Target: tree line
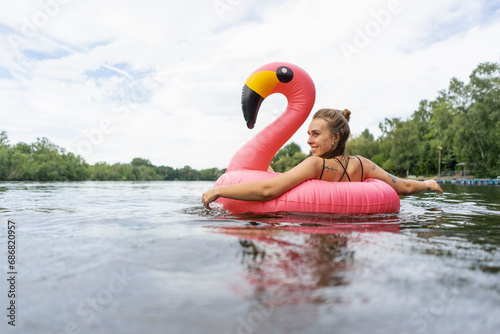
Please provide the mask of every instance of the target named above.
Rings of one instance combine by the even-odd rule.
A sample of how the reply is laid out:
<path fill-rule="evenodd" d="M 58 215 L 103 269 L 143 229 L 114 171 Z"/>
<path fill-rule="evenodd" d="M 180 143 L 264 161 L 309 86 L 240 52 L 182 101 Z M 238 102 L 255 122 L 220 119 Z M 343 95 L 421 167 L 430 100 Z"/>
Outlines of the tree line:
<path fill-rule="evenodd" d="M 500 175 L 500 64 L 486 62 L 478 65 L 472 72 L 467 83 L 454 78 L 450 80 L 448 89 L 440 91 L 434 101 L 422 100 L 409 119 L 387 118 L 378 126 L 383 134 L 377 139 L 367 130 L 349 142 L 348 148 L 351 153 L 365 156 L 381 167 L 399 176 L 418 175 L 436 175 L 440 170 L 442 175 L 454 175 L 465 170 L 476 177 L 495 178 Z"/>
<path fill-rule="evenodd" d="M 465 83 L 455 78 L 450 79 L 449 88 L 439 92 L 435 100 L 422 100 L 409 119 L 387 118 L 379 126 L 382 134 L 377 138 L 366 129 L 348 142 L 347 149 L 349 155 L 362 155 L 393 174 L 404 177 L 409 175 L 428 176 L 439 174 L 451 175 L 465 170 L 477 177 L 496 177 L 500 175 L 500 64 L 487 62 L 478 65 L 469 76 L 469 82 Z M 0 135 L 0 181 L 20 180 L 41 181 L 75 181 L 94 180 L 135 181 L 172 180 L 215 180 L 226 171 L 214 168 L 197 171 L 188 166 L 178 169 L 166 166 L 154 166 L 148 159 L 134 158 L 129 164 L 117 163 L 112 165 L 102 162 L 91 165 L 87 164 L 83 158 L 53 144 L 46 138 L 40 138 L 33 144 L 20 143 L 9 146 L 7 134 L 4 130 Z M 278 151 L 270 164 L 276 172 L 285 172 L 311 155 L 302 152 L 299 145 L 290 143 Z"/>
<path fill-rule="evenodd" d="M 394 118 L 386 118 L 379 126 L 382 134 L 376 139 L 367 128 L 359 135 L 348 141 L 347 152 L 351 155 L 361 155 L 371 160 L 384 169 L 398 176 L 404 177 L 412 175 L 419 176 L 448 175 L 463 175 L 464 171 L 477 177 L 494 178 L 500 175 L 500 64 L 486 62 L 478 65 L 472 72 L 466 84 L 454 77 L 450 81 L 448 89 L 440 91 L 434 101 L 421 100 L 418 107 L 408 119 Z M 307 157 L 296 143 L 290 143 L 278 152 L 271 165 L 275 171 L 284 172 Z"/>
<path fill-rule="evenodd" d="M 145 181 L 168 180 L 216 180 L 225 171 L 216 168 L 196 170 L 188 166 L 178 169 L 167 166 L 154 166 L 149 160 L 141 158 L 135 158 L 129 163 L 116 163 L 111 165 L 105 162 L 101 162 L 90 165 L 80 156 L 69 152 L 52 143 L 46 138 L 38 138 L 36 142 L 29 144 L 22 142 L 10 146 L 7 133 L 3 130 L 0 134 L 0 181 L 85 181 L 89 180 L 104 181 Z"/>

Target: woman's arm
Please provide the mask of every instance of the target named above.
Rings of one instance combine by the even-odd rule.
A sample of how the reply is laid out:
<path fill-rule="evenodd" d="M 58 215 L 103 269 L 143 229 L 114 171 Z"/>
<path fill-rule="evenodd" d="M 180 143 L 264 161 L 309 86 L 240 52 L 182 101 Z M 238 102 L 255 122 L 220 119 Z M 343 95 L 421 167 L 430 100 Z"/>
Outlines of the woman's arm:
<path fill-rule="evenodd" d="M 443 192 L 441 188 L 438 183 L 434 180 L 428 180 L 422 181 L 403 179 L 398 178 L 392 175 L 385 171 L 374 163 L 368 159 L 361 157 L 364 167 L 366 171 L 366 178 L 375 178 L 383 181 L 390 185 L 398 194 L 404 196 L 408 195 L 417 194 L 426 191 L 433 191 L 438 192 L 442 194 Z"/>
<path fill-rule="evenodd" d="M 252 201 L 263 201 L 272 199 L 277 197 L 307 180 L 318 178 L 321 172 L 322 166 L 322 159 L 317 157 L 309 157 L 298 165 L 286 172 L 266 181 L 260 181 L 224 186 L 217 187 L 207 191 L 202 196 L 202 201 L 204 206 L 210 210 L 209 204 L 218 198 L 223 197 L 232 199 Z"/>

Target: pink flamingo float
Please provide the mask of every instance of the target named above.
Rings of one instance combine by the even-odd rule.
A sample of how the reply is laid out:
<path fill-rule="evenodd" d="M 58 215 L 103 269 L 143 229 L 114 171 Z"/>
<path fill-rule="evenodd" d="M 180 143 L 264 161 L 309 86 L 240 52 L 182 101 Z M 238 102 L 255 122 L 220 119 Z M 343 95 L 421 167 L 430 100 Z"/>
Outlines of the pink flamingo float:
<path fill-rule="evenodd" d="M 277 151 L 284 145 L 306 120 L 312 110 L 315 99 L 315 86 L 309 75 L 302 69 L 295 65 L 281 62 L 264 65 L 251 74 L 243 88 L 242 97 L 242 109 L 248 128 L 254 128 L 258 111 L 264 99 L 273 93 L 282 93 L 289 100 L 286 109 L 281 115 L 238 150 L 230 162 L 225 173 L 217 180 L 214 186 L 226 185 L 265 180 L 275 177 L 278 173 L 267 172 L 268 167 Z M 400 208 L 399 196 L 391 187 L 382 181 L 374 179 L 367 179 L 362 182 L 332 182 L 317 180 L 308 180 L 274 199 L 266 201 L 245 201 L 222 198 L 216 200 L 226 210 L 235 214 L 250 212 L 258 213 L 271 212 L 298 212 L 352 214 L 397 213 Z"/>

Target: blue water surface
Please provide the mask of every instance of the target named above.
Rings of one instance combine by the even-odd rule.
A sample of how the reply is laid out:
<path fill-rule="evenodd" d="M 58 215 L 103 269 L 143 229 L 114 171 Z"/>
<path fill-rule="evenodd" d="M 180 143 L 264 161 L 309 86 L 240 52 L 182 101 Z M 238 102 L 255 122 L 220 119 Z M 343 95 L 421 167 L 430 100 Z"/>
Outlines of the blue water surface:
<path fill-rule="evenodd" d="M 498 333 L 500 321 L 500 186 L 443 185 L 444 195 L 424 194 L 402 198 L 401 213 L 393 215 L 355 216 L 307 215 L 286 213 L 234 216 L 219 210 L 205 210 L 200 202 L 202 192 L 212 187 L 214 182 L 75 182 L 45 183 L 18 182 L 0 184 L 0 273 L 1 333 L 340 333 Z M 15 248 L 16 297 L 8 298 L 8 220 L 15 222 Z M 14 298 L 16 307 L 15 327 L 8 324 L 9 303 Z"/>

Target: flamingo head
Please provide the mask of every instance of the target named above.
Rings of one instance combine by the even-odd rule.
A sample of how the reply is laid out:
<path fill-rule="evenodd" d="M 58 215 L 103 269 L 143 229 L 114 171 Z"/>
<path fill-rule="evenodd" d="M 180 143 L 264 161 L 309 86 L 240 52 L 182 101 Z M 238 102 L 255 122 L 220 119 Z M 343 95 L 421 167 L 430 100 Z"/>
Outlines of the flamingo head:
<path fill-rule="evenodd" d="M 248 128 L 251 129 L 254 127 L 259 109 L 262 102 L 265 98 L 274 93 L 282 93 L 288 98 L 294 91 L 300 91 L 306 94 L 312 95 L 314 102 L 315 90 L 312 80 L 306 72 L 299 67 L 290 63 L 276 62 L 262 66 L 249 76 L 243 88 L 241 101 L 244 117 Z"/>

